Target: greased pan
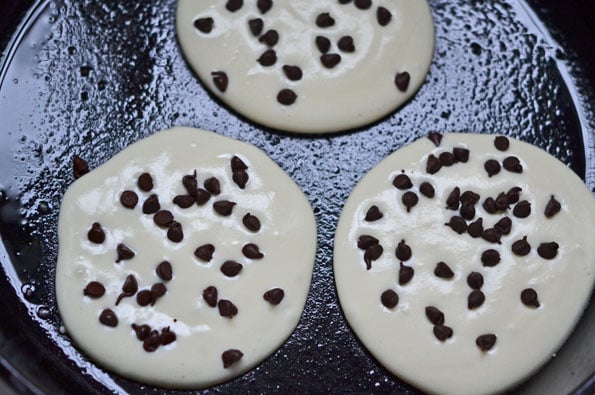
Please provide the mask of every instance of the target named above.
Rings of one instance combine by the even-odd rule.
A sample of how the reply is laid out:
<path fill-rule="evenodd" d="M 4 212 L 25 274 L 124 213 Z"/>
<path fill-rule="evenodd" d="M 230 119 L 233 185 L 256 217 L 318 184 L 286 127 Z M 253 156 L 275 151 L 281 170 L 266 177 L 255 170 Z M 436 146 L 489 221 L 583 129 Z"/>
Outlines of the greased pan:
<path fill-rule="evenodd" d="M 388 154 L 432 130 L 498 133 L 526 140 L 548 151 L 570 166 L 595 193 L 595 119 L 594 68 L 595 9 L 586 1 L 497 0 L 486 2 L 463 0 L 430 0 L 437 35 L 433 65 L 422 89 L 402 109 L 367 127 L 326 136 L 302 136 L 263 128 L 238 115 L 208 94 L 185 62 L 175 38 L 175 0 L 137 1 L 70 0 L 46 2 L 4 0 L 0 5 L 0 45 L 3 51 L 0 72 L 0 257 L 0 373 L 15 393 L 185 393 L 144 386 L 100 369 L 79 352 L 61 332 L 54 294 L 53 280 L 57 251 L 57 219 L 62 195 L 72 181 L 71 158 L 76 154 L 86 159 L 93 169 L 130 144 L 161 129 L 177 125 L 200 127 L 254 144 L 265 151 L 300 185 L 314 208 L 319 228 L 318 251 L 310 294 L 298 329 L 278 351 L 248 374 L 205 391 L 212 393 L 419 393 L 414 389 L 390 374 L 364 349 L 346 323 L 337 300 L 332 274 L 332 244 L 335 227 L 344 201 L 362 176 Z M 553 360 L 534 377 L 513 392 L 536 394 L 592 394 L 595 390 L 594 306 L 592 302 L 574 334 Z"/>

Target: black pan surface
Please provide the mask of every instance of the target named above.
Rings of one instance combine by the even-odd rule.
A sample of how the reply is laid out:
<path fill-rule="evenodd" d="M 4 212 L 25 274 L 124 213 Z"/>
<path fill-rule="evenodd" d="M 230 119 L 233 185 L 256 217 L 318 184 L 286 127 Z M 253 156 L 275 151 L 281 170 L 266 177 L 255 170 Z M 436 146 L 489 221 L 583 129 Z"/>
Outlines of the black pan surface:
<path fill-rule="evenodd" d="M 319 227 L 318 249 L 311 291 L 301 320 L 294 334 L 277 352 L 248 374 L 204 392 L 209 393 L 333 393 L 338 392 L 418 394 L 416 390 L 385 371 L 363 347 L 346 323 L 337 301 L 332 274 L 332 239 L 341 208 L 351 190 L 367 171 L 391 152 L 432 130 L 506 134 L 535 144 L 561 159 L 595 191 L 595 3 L 591 0 L 580 1 L 532 0 L 429 0 L 436 26 L 436 45 L 434 61 L 426 82 L 415 97 L 401 110 L 368 127 L 327 136 L 300 136 L 264 128 L 244 119 L 209 95 L 185 62 L 175 37 L 175 0 L 133 1 L 67 0 L 45 1 L 0 1 L 0 207 L 0 374 L 20 393 L 183 393 L 147 387 L 102 370 L 81 354 L 61 332 L 52 283 L 57 253 L 57 219 L 62 195 L 73 180 L 70 161 L 74 153 L 86 159 L 93 169 L 128 145 L 159 130 L 176 125 L 200 127 L 254 144 L 265 151 L 289 174 L 305 192 L 314 209 Z M 542 371 L 514 392 L 523 393 L 595 393 L 595 350 L 591 335 L 595 327 L 593 302 L 570 341 Z"/>

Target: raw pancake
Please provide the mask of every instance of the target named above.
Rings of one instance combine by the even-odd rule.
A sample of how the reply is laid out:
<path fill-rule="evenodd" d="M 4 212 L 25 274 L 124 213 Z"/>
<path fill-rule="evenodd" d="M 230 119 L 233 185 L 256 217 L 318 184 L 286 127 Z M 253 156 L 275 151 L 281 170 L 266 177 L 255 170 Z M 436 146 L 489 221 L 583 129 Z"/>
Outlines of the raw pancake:
<path fill-rule="evenodd" d="M 334 249 L 334 270 L 339 299 L 347 320 L 363 344 L 388 370 L 426 392 L 446 394 L 486 394 L 502 391 L 520 382 L 547 361 L 569 335 L 587 304 L 593 287 L 595 266 L 595 200 L 580 179 L 559 161 L 538 148 L 517 140 L 478 134 L 449 134 L 442 136 L 434 133 L 395 152 L 370 171 L 355 188 L 345 205 L 338 226 Z"/>
<path fill-rule="evenodd" d="M 166 387 L 185 388 L 206 387 L 235 377 L 250 369 L 276 350 L 293 331 L 302 313 L 311 280 L 316 244 L 315 220 L 307 199 L 289 177 L 261 151 L 250 145 L 202 130 L 178 127 L 154 135 L 132 145 L 71 185 L 64 197 L 59 218 L 59 253 L 56 274 L 56 291 L 59 310 L 67 332 L 81 349 L 98 363 L 122 375 L 142 382 Z M 161 211 L 155 213 L 150 203 L 157 194 Z M 192 201 L 192 195 L 209 198 L 202 206 Z M 163 220 L 165 210 L 173 214 L 174 222 Z M 138 287 L 125 281 L 133 275 Z M 139 201 L 131 208 L 134 199 L 129 192 L 135 193 Z M 157 333 L 145 338 L 151 330 Z"/>
<path fill-rule="evenodd" d="M 247 118 L 267 126 L 293 132 L 320 133 L 339 131 L 368 124 L 392 112 L 412 96 L 425 79 L 433 56 L 434 32 L 430 8 L 425 0 L 384 0 L 344 2 L 333 0 L 318 1 L 214 0 L 178 0 L 177 29 L 178 39 L 186 59 L 205 85 L 219 98 Z"/>

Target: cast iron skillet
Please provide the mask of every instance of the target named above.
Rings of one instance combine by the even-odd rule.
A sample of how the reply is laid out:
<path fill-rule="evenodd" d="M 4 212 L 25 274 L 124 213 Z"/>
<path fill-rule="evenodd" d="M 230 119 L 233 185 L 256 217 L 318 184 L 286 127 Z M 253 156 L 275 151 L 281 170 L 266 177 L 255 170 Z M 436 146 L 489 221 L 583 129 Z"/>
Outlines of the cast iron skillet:
<path fill-rule="evenodd" d="M 302 319 L 288 342 L 256 369 L 239 378 L 205 392 L 366 392 L 416 394 L 416 390 L 387 372 L 368 354 L 348 327 L 338 305 L 332 277 L 332 237 L 342 205 L 352 188 L 375 163 L 401 146 L 433 130 L 505 134 L 533 143 L 563 160 L 595 191 L 594 12 L 591 1 L 545 1 L 498 0 L 487 2 L 464 0 L 430 0 L 436 26 L 435 60 L 423 88 L 403 109 L 370 126 L 329 136 L 300 136 L 263 128 L 243 118 L 210 96 L 187 66 L 176 43 L 174 26 L 175 0 L 136 1 L 62 0 L 48 3 L 16 0 L 0 2 L 0 179 L 0 263 L 0 371 L 4 379 L 19 393 L 99 393 L 110 392 L 157 393 L 161 390 L 144 386 L 101 370 L 80 353 L 60 331 L 60 320 L 55 304 L 53 279 L 57 248 L 56 225 L 61 197 L 73 179 L 69 162 L 76 153 L 96 167 L 133 142 L 156 131 L 176 125 L 200 127 L 251 143 L 264 150 L 291 175 L 311 201 L 319 225 L 318 250 L 312 287 Z M 595 392 L 593 333 L 595 321 L 592 302 L 579 326 L 555 359 L 514 393 L 591 393 Z"/>

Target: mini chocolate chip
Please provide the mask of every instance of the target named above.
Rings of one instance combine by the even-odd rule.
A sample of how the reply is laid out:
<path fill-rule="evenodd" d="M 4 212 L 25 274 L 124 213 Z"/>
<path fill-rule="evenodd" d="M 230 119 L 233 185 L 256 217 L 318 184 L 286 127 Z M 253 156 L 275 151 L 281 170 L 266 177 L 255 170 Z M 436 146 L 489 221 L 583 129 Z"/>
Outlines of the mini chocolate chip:
<path fill-rule="evenodd" d="M 277 305 L 282 301 L 284 297 L 284 293 L 283 289 L 279 288 L 274 288 L 267 291 L 263 294 L 263 299 L 273 305 Z"/>
<path fill-rule="evenodd" d="M 236 363 L 243 357 L 243 353 L 239 350 L 235 349 L 229 349 L 222 353 L 222 359 L 224 368 L 228 368 L 235 363 Z"/>
<path fill-rule="evenodd" d="M 333 19 L 328 12 L 324 12 L 326 13 L 320 13 L 316 18 L 315 22 L 318 27 L 322 28 L 326 28 L 334 25 L 335 23 L 334 17 Z"/>
<path fill-rule="evenodd" d="M 156 268 L 156 273 L 159 278 L 160 278 L 164 281 L 169 281 L 171 280 L 173 276 L 173 272 L 172 267 L 170 262 L 166 261 L 161 261 Z"/>
<path fill-rule="evenodd" d="M 498 221 L 493 227 L 499 230 L 500 230 L 503 235 L 507 235 L 510 233 L 512 226 L 512 220 L 508 217 L 504 217 Z"/>
<path fill-rule="evenodd" d="M 418 203 L 419 199 L 416 193 L 415 193 L 411 191 L 406 191 L 403 195 L 401 200 L 407 209 L 407 212 L 410 212 L 411 208 L 415 206 Z"/>
<path fill-rule="evenodd" d="M 297 66 L 293 65 L 284 65 L 282 68 L 285 75 L 289 80 L 293 81 L 297 81 L 302 79 L 303 74 L 301 68 Z"/>
<path fill-rule="evenodd" d="M 240 9 L 243 5 L 243 0 L 227 0 L 226 7 L 227 10 L 231 12 L 235 12 Z"/>
<path fill-rule="evenodd" d="M 561 211 L 561 205 L 554 197 L 554 195 L 551 195 L 550 199 L 547 204 L 545 209 L 544 214 L 547 218 L 551 218 L 552 217 Z"/>
<path fill-rule="evenodd" d="M 363 235 L 358 238 L 358 243 L 357 245 L 359 249 L 365 250 L 374 245 L 379 243 L 378 239 L 372 236 L 368 235 Z"/>
<path fill-rule="evenodd" d="M 520 295 L 521 300 L 523 304 L 529 307 L 537 308 L 541 305 L 540 304 L 538 300 L 538 295 L 536 291 L 532 288 L 527 288 L 522 291 Z"/>
<path fill-rule="evenodd" d="M 122 291 L 130 296 L 134 295 L 137 292 L 138 288 L 138 283 L 134 275 L 133 274 L 129 274 L 126 278 L 122 286 Z"/>
<path fill-rule="evenodd" d="M 486 229 L 481 233 L 481 237 L 488 242 L 501 244 L 500 238 L 501 240 L 502 232 L 497 228 L 488 228 L 490 229 Z"/>
<path fill-rule="evenodd" d="M 442 166 L 447 167 L 451 166 L 455 163 L 455 159 L 453 154 L 449 152 L 442 152 L 438 157 Z"/>
<path fill-rule="evenodd" d="M 507 137 L 503 136 L 496 136 L 494 140 L 494 147 L 500 151 L 506 151 L 509 147 L 509 141 Z"/>
<path fill-rule="evenodd" d="M 483 285 L 484 284 L 484 280 L 482 274 L 477 272 L 471 272 L 467 277 L 467 284 L 473 289 L 479 290 Z"/>
<path fill-rule="evenodd" d="M 151 330 L 151 331 L 148 336 L 144 339 L 143 344 L 143 349 L 147 352 L 152 352 L 156 351 L 159 347 L 161 342 L 160 341 L 160 336 L 158 331 L 156 330 Z"/>
<path fill-rule="evenodd" d="M 404 265 L 403 262 L 400 262 L 399 277 L 399 285 L 404 285 L 408 283 L 412 278 L 414 275 L 414 270 L 412 267 Z"/>
<path fill-rule="evenodd" d="M 485 296 L 483 292 L 479 290 L 473 290 L 468 296 L 468 309 L 474 309 L 480 307 L 485 301 Z"/>
<path fill-rule="evenodd" d="M 394 178 L 392 183 L 397 189 L 401 190 L 405 190 L 410 188 L 413 186 L 411 181 L 409 177 L 405 174 L 399 174 Z"/>
<path fill-rule="evenodd" d="M 232 173 L 240 171 L 245 171 L 249 168 L 248 167 L 244 161 L 240 158 L 239 157 L 234 155 L 231 159 L 230 161 L 230 165 Z"/>
<path fill-rule="evenodd" d="M 543 258 L 548 260 L 553 259 L 557 256 L 558 249 L 559 247 L 558 243 L 554 242 L 548 242 L 544 243 L 541 243 L 537 249 L 539 256 Z"/>
<path fill-rule="evenodd" d="M 524 200 L 522 200 L 516 204 L 513 210 L 513 215 L 518 218 L 524 218 L 528 217 L 531 213 L 531 205 L 528 201 Z"/>
<path fill-rule="evenodd" d="M 242 248 L 242 252 L 244 256 L 250 259 L 261 259 L 265 256 L 260 251 L 258 245 L 257 245 L 253 243 L 248 243 Z"/>
<path fill-rule="evenodd" d="M 460 202 L 463 204 L 470 204 L 475 205 L 480 199 L 480 195 L 472 191 L 467 191 L 463 192 L 460 197 Z"/>
<path fill-rule="evenodd" d="M 222 317 L 233 318 L 236 314 L 237 316 L 238 311 L 237 307 L 230 301 L 225 299 L 220 299 L 217 305 L 219 312 L 219 313 Z"/>
<path fill-rule="evenodd" d="M 261 226 L 259 219 L 255 216 L 249 213 L 247 213 L 242 219 L 242 221 L 245 227 L 249 230 L 253 232 L 257 232 L 260 230 Z"/>
<path fill-rule="evenodd" d="M 517 240 L 512 244 L 511 249 L 513 253 L 520 256 L 524 256 L 528 255 L 531 249 L 530 245 L 527 241 L 527 236 L 524 236 L 521 240 Z"/>
<path fill-rule="evenodd" d="M 427 138 L 434 143 L 436 147 L 439 147 L 441 143 L 442 137 L 443 137 L 441 133 L 437 132 L 429 132 Z"/>
<path fill-rule="evenodd" d="M 457 210 L 459 206 L 460 191 L 459 187 L 455 187 L 450 193 L 447 198 L 446 203 L 446 208 L 452 210 Z"/>
<path fill-rule="evenodd" d="M 204 18 L 199 18 L 194 21 L 194 27 L 201 32 L 207 34 L 211 32 L 214 26 L 214 21 L 212 17 L 202 17 Z"/>
<path fill-rule="evenodd" d="M 249 19 L 248 24 L 249 28 L 252 34 L 256 37 L 260 36 L 264 26 L 263 20 L 259 18 Z"/>
<path fill-rule="evenodd" d="M 483 220 L 482 218 L 478 218 L 477 220 L 469 224 L 468 228 L 467 229 L 468 234 L 473 238 L 480 238 L 483 231 Z"/>
<path fill-rule="evenodd" d="M 457 162 L 466 163 L 469 159 L 470 152 L 469 150 L 465 148 L 455 147 L 453 150 L 453 154 Z"/>
<path fill-rule="evenodd" d="M 509 203 L 507 195 L 505 193 L 501 192 L 496 198 L 494 202 L 494 204 L 495 208 L 499 211 L 503 211 L 508 209 L 509 207 Z"/>
<path fill-rule="evenodd" d="M 445 263 L 441 261 L 437 263 L 435 268 L 434 273 L 437 277 L 448 279 L 450 279 L 454 277 L 454 273 L 449 266 Z"/>
<path fill-rule="evenodd" d="M 224 93 L 228 87 L 229 79 L 226 73 L 222 71 L 215 71 L 211 72 L 212 79 L 214 84 L 220 92 Z"/>
<path fill-rule="evenodd" d="M 341 57 L 339 54 L 331 53 L 324 53 L 324 54 L 320 56 L 321 63 L 327 68 L 334 68 L 341 61 Z"/>
<path fill-rule="evenodd" d="M 496 250 L 492 249 L 488 249 L 483 252 L 481 256 L 481 261 L 484 267 L 485 266 L 492 267 L 497 265 L 501 260 L 500 253 Z"/>
<path fill-rule="evenodd" d="M 120 195 L 120 201 L 123 206 L 130 209 L 134 209 L 134 208 L 138 202 L 138 196 L 134 191 L 126 190 Z"/>
<path fill-rule="evenodd" d="M 269 49 L 264 52 L 261 55 L 257 60 L 262 66 L 266 67 L 271 66 L 275 64 L 277 60 L 276 52 L 272 49 Z"/>
<path fill-rule="evenodd" d="M 402 261 L 406 261 L 410 259 L 412 255 L 412 251 L 410 247 L 410 246 L 405 243 L 405 240 L 401 240 L 398 244 L 398 245 L 395 252 L 397 258 Z"/>
<path fill-rule="evenodd" d="M 353 39 L 351 36 L 342 36 L 337 43 L 338 48 L 342 51 L 345 52 L 353 52 L 355 51 L 355 47 Z"/>
<path fill-rule="evenodd" d="M 405 72 L 400 72 L 396 73 L 395 77 L 394 82 L 398 89 L 403 92 L 407 91 L 410 81 L 410 75 L 408 72 L 404 71 Z"/>
<path fill-rule="evenodd" d="M 156 225 L 162 228 L 164 228 L 169 227 L 169 226 L 174 220 L 173 214 L 168 210 L 160 210 L 153 216 L 153 220 Z"/>
<path fill-rule="evenodd" d="M 99 320 L 103 325 L 111 327 L 116 327 L 118 324 L 118 320 L 117 316 L 113 310 L 106 308 L 101 313 L 99 317 Z"/>
<path fill-rule="evenodd" d="M 209 286 L 203 290 L 202 296 L 206 303 L 211 307 L 216 307 L 217 305 L 218 293 L 217 288 L 213 286 Z"/>
<path fill-rule="evenodd" d="M 179 195 L 175 197 L 174 196 L 173 203 L 183 209 L 185 209 L 191 207 L 196 201 L 195 197 L 194 197 L 190 195 Z"/>
<path fill-rule="evenodd" d="M 473 204 L 469 203 L 465 203 L 461 205 L 461 206 L 459 213 L 465 220 L 471 220 L 475 217 L 476 211 L 475 207 Z"/>
<path fill-rule="evenodd" d="M 141 341 L 145 340 L 149 335 L 151 331 L 151 327 L 150 326 L 145 324 L 141 325 L 132 324 L 131 326 L 132 328 L 135 332 L 137 339 Z"/>
<path fill-rule="evenodd" d="M 221 200 L 213 203 L 213 209 L 219 214 L 223 216 L 227 216 L 231 215 L 233 209 L 236 204 L 237 203 L 225 200 Z"/>
<path fill-rule="evenodd" d="M 154 283 L 151 288 L 150 293 L 151 291 L 151 304 L 152 306 L 156 303 L 157 299 L 163 296 L 167 291 L 167 290 L 166 286 L 162 283 Z"/>
<path fill-rule="evenodd" d="M 449 222 L 444 225 L 451 227 L 455 232 L 459 234 L 463 234 L 467 229 L 467 225 L 465 220 L 463 217 L 457 216 L 452 216 L 449 221 Z"/>
<path fill-rule="evenodd" d="M 228 260 L 221 265 L 220 270 L 225 276 L 230 277 L 234 277 L 238 275 L 241 271 L 243 269 L 243 265 L 237 262 L 230 260 Z"/>
<path fill-rule="evenodd" d="M 485 199 L 483 205 L 482 205 L 485 211 L 491 214 L 495 214 L 498 211 L 496 207 L 495 200 L 491 197 L 489 197 Z"/>
<path fill-rule="evenodd" d="M 327 38 L 323 36 L 317 36 L 315 39 L 315 43 L 319 51 L 324 54 L 328 52 L 330 48 L 331 44 L 331 41 Z"/>
<path fill-rule="evenodd" d="M 506 194 L 508 201 L 509 204 L 514 204 L 518 202 L 520 197 L 520 193 L 523 189 L 519 187 L 512 187 Z"/>
<path fill-rule="evenodd" d="M 428 182 L 424 182 L 420 185 L 419 189 L 421 194 L 429 198 L 433 198 L 435 194 L 435 191 L 432 185 Z"/>
<path fill-rule="evenodd" d="M 145 172 L 140 175 L 137 182 L 138 187 L 143 191 L 147 192 L 152 190 L 154 186 L 152 176 L 148 173 Z"/>
<path fill-rule="evenodd" d="M 173 221 L 169 226 L 167 233 L 167 238 L 171 241 L 177 243 L 181 242 L 183 240 L 184 236 L 182 225 L 178 222 L 177 221 Z"/>
<path fill-rule="evenodd" d="M 293 90 L 286 88 L 279 90 L 277 97 L 277 100 L 280 104 L 285 105 L 292 105 L 297 99 L 297 95 Z M 236 174 L 235 172 L 234 175 Z"/>
<path fill-rule="evenodd" d="M 177 337 L 175 333 L 171 331 L 169 327 L 167 327 L 162 329 L 160 337 L 160 341 L 161 345 L 166 345 L 171 343 L 175 341 Z"/>
<path fill-rule="evenodd" d="M 392 15 L 389 10 L 384 7 L 380 6 L 377 8 L 376 17 L 378 22 L 380 26 L 385 26 L 389 24 L 392 18 Z"/>
<path fill-rule="evenodd" d="M 143 307 L 148 305 L 151 303 L 152 299 L 152 294 L 150 290 L 145 289 L 138 292 L 136 296 L 136 300 L 138 304 L 139 305 Z"/>
<path fill-rule="evenodd" d="M 386 307 L 390 309 L 391 309 L 397 306 L 399 299 L 398 294 L 393 290 L 385 290 L 381 295 L 381 303 Z"/>
<path fill-rule="evenodd" d="M 128 260 L 132 259 L 135 255 L 135 253 L 128 247 L 125 244 L 121 243 L 117 245 L 117 250 L 116 248 L 117 254 L 117 258 L 116 263 L 118 263 L 123 260 Z"/>
<path fill-rule="evenodd" d="M 484 168 L 488 174 L 489 178 L 499 173 L 501 169 L 500 163 L 493 159 L 489 159 L 491 160 L 487 160 L 484 164 Z"/>
<path fill-rule="evenodd" d="M 372 3 L 372 1 L 370 0 L 355 0 L 354 3 L 357 8 L 363 10 L 369 9 L 371 7 Z"/>
<path fill-rule="evenodd" d="M 146 214 L 153 214 L 160 210 L 161 206 L 157 195 L 156 194 L 152 194 L 147 198 L 143 204 L 142 209 L 143 213 Z"/>
<path fill-rule="evenodd" d="M 92 242 L 92 243 L 99 244 L 103 243 L 105 240 L 105 234 L 99 222 L 94 222 L 91 227 L 87 234 L 88 240 Z"/>
<path fill-rule="evenodd" d="M 234 172 L 233 171 L 232 178 L 234 182 L 240 189 L 244 189 L 249 179 L 249 176 L 247 172 L 243 170 L 239 170 Z"/>
<path fill-rule="evenodd" d="M 441 341 L 444 341 L 453 336 L 453 332 L 452 328 L 449 327 L 444 325 L 435 325 L 433 328 L 433 332 L 437 339 Z"/>
<path fill-rule="evenodd" d="M 75 178 L 76 180 L 89 172 L 89 168 L 87 162 L 80 157 L 76 155 L 73 156 L 72 164 L 73 174 Z"/>
<path fill-rule="evenodd" d="M 204 181 L 204 187 L 210 194 L 215 195 L 215 196 L 220 194 L 221 192 L 220 184 L 217 178 L 215 177 L 211 177 Z"/>
<path fill-rule="evenodd" d="M 273 5 L 273 1 L 271 0 L 258 0 L 257 3 L 257 8 L 259 9 L 262 14 L 266 14 L 272 7 Z"/>
<path fill-rule="evenodd" d="M 366 213 L 365 218 L 366 221 L 369 222 L 377 221 L 383 217 L 383 213 L 380 210 L 376 205 L 374 205 L 370 207 Z"/>
<path fill-rule="evenodd" d="M 84 295 L 89 297 L 95 299 L 102 297 L 105 293 L 105 287 L 100 282 L 96 281 L 90 281 L 86 286 L 83 291 Z"/>
<path fill-rule="evenodd" d="M 426 316 L 431 323 L 435 325 L 441 325 L 444 323 L 445 319 L 444 314 L 437 308 L 433 306 L 428 306 L 425 308 L 425 312 Z"/>
<path fill-rule="evenodd" d="M 478 337 L 477 337 L 476 341 L 476 345 L 483 351 L 487 351 L 491 349 L 495 345 L 497 338 L 495 334 L 485 334 Z"/>
<path fill-rule="evenodd" d="M 205 204 L 210 199 L 211 195 L 209 192 L 199 187 L 196 191 L 196 201 L 197 205 L 201 206 Z"/>
<path fill-rule="evenodd" d="M 278 42 L 279 38 L 279 35 L 277 31 L 273 29 L 270 29 L 259 38 L 259 42 L 264 44 L 270 47 L 274 47 Z"/>
<path fill-rule="evenodd" d="M 383 251 L 383 247 L 379 244 L 375 244 L 366 249 L 364 255 L 364 261 L 366 265 L 367 270 L 370 270 L 372 261 L 376 260 L 382 255 Z"/>
<path fill-rule="evenodd" d="M 503 167 L 507 170 L 514 173 L 521 173 L 523 172 L 523 168 L 518 158 L 514 156 L 510 156 L 506 158 L 505 158 L 503 162 Z"/>
<path fill-rule="evenodd" d="M 339 0 L 337 1 L 341 4 L 347 4 L 351 2 L 353 0 Z"/>
<path fill-rule="evenodd" d="M 438 158 L 437 158 L 432 154 L 431 153 L 428 157 L 426 167 L 426 172 L 430 174 L 434 174 L 438 172 L 441 168 L 441 164 Z"/>
<path fill-rule="evenodd" d="M 209 262 L 212 258 L 215 249 L 214 245 L 210 244 L 206 244 L 199 247 L 194 251 L 194 255 L 199 259 L 206 262 Z"/>

